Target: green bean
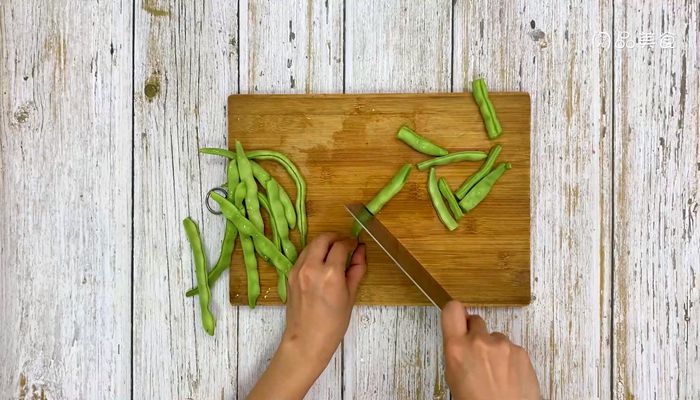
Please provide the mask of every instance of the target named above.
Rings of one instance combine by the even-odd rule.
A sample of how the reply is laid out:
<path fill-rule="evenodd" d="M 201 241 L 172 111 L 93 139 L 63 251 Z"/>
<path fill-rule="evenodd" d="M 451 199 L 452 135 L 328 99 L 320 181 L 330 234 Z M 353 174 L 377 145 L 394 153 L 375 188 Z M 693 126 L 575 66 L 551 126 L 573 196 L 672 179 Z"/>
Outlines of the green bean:
<path fill-rule="evenodd" d="M 226 269 L 230 267 L 231 263 L 231 258 L 235 248 L 236 239 L 238 232 L 234 224 L 226 219 L 226 226 L 221 246 L 220 256 L 215 265 L 209 272 L 208 277 L 208 283 L 211 288 L 213 284 Z M 228 198 L 231 200 L 234 196 L 235 188 L 239 182 L 239 177 L 236 160 L 232 160 L 228 162 L 227 175 Z M 198 290 L 197 285 L 185 293 L 187 297 L 197 294 Z"/>
<path fill-rule="evenodd" d="M 398 193 L 399 193 L 405 184 L 412 169 L 412 164 L 404 164 L 391 180 L 379 191 L 371 201 L 366 204 L 366 208 L 375 216 L 384 206 L 391 199 Z M 352 229 L 352 234 L 354 237 L 358 236 L 362 228 L 355 220 Z"/>
<path fill-rule="evenodd" d="M 478 79 L 472 82 L 472 94 L 479 108 L 489 139 L 491 140 L 495 139 L 502 134 L 502 129 L 494 108 L 488 96 L 488 90 L 484 79 Z"/>
<path fill-rule="evenodd" d="M 268 181 L 271 180 L 275 181 L 278 185 L 280 190 L 280 200 L 284 209 L 284 216 L 288 224 L 289 229 L 293 229 L 296 225 L 296 214 L 293 203 L 291 201 L 290 197 L 284 189 L 264 168 L 254 161 L 251 161 L 252 170 L 255 178 L 264 187 L 266 187 Z"/>
<path fill-rule="evenodd" d="M 424 154 L 435 156 L 443 156 L 448 154 L 447 150 L 433 143 L 424 137 L 418 134 L 407 126 L 402 126 L 397 133 L 397 138 L 405 143 L 415 150 Z"/>
<path fill-rule="evenodd" d="M 308 231 L 305 200 L 306 196 L 306 184 L 301 174 L 295 164 L 291 160 L 281 153 L 275 151 L 265 150 L 254 150 L 246 153 L 249 159 L 258 160 L 273 160 L 281 164 L 291 176 L 297 188 L 297 195 L 295 204 L 295 208 L 297 216 L 297 224 L 300 234 L 301 248 L 305 247 L 307 238 L 307 229 Z"/>
<path fill-rule="evenodd" d="M 463 218 L 463 213 L 447 181 L 444 177 L 440 177 L 438 181 L 438 188 L 443 197 L 446 201 L 456 220 Z"/>
<path fill-rule="evenodd" d="M 459 152 L 451 153 L 447 155 L 423 161 L 417 164 L 418 170 L 422 171 L 431 167 L 449 164 L 452 163 L 464 161 L 479 161 L 485 159 L 488 155 L 482 151 L 461 151 Z"/>
<path fill-rule="evenodd" d="M 278 232 L 276 228 L 276 222 L 271 209 L 269 200 L 267 196 L 260 192 L 258 192 L 258 198 L 259 202 L 263 209 L 265 209 L 268 214 L 270 218 L 270 224 L 272 228 L 271 231 L 272 237 L 272 241 L 278 249 L 281 249 L 281 243 Z"/>
<path fill-rule="evenodd" d="M 197 225 L 191 218 L 187 217 L 182 222 L 192 250 L 195 267 L 195 272 L 198 284 L 199 292 L 199 299 L 201 311 L 202 324 L 205 330 L 209 335 L 213 335 L 215 330 L 216 322 L 209 308 L 211 294 L 207 279 L 206 260 L 202 246 L 201 237 Z"/>
<path fill-rule="evenodd" d="M 292 264 L 275 246 L 272 241 L 267 238 L 262 231 L 258 230 L 250 220 L 243 216 L 239 209 L 217 193 L 212 193 L 211 198 L 219 204 L 222 212 L 226 218 L 232 221 L 236 226 L 240 234 L 244 234 L 253 238 L 257 250 L 261 253 L 267 254 L 273 266 L 286 274 L 292 268 Z"/>
<path fill-rule="evenodd" d="M 284 218 L 284 211 L 279 197 L 280 189 L 279 185 L 273 180 L 269 180 L 266 187 L 270 203 L 270 208 L 275 220 L 277 230 L 284 254 L 292 263 L 296 262 L 297 256 L 297 251 L 289 236 L 289 229 Z"/>
<path fill-rule="evenodd" d="M 203 154 L 215 155 L 225 157 L 234 160 L 236 159 L 236 152 L 225 149 L 215 148 L 201 148 L 200 147 L 199 152 Z"/>
<path fill-rule="evenodd" d="M 496 182 L 505 172 L 507 170 L 511 168 L 511 163 L 501 163 L 495 168 L 485 177 L 478 182 L 465 196 L 459 203 L 460 207 L 466 212 L 470 211 L 478 205 L 489 193 Z"/>
<path fill-rule="evenodd" d="M 248 304 L 250 308 L 254 308 L 260 293 L 260 284 L 257 260 L 253 241 L 250 236 L 239 230 L 239 234 L 240 238 L 244 264 L 246 275 Z M 241 181 L 236 187 L 234 193 L 234 202 L 232 206 L 242 214 L 245 214 L 244 200 L 247 193 L 246 183 Z"/>
<path fill-rule="evenodd" d="M 297 260 L 297 251 L 289 236 L 289 228 L 284 218 L 284 209 L 281 202 L 280 197 L 281 190 L 279 185 L 272 179 L 267 182 L 266 188 L 270 202 L 271 215 L 274 215 L 274 221 L 282 246 L 283 252 L 292 264 Z M 277 290 L 282 303 L 286 303 L 287 297 L 287 275 L 277 270 L 278 276 Z"/>
<path fill-rule="evenodd" d="M 491 148 L 487 158 L 477 172 L 467 179 L 464 182 L 457 190 L 455 193 L 456 197 L 461 200 L 478 182 L 490 172 L 502 149 L 502 145 L 498 144 Z"/>
<path fill-rule="evenodd" d="M 436 174 L 436 170 L 434 167 L 430 169 L 428 180 L 428 192 L 437 214 L 442 223 L 451 231 L 455 230 L 458 225 L 454 218 L 453 218 L 444 202 L 439 189 Z"/>
<path fill-rule="evenodd" d="M 265 150 L 255 150 L 245 153 L 249 159 L 270 160 L 276 161 L 284 167 L 293 179 L 297 188 L 297 196 L 295 204 L 296 216 L 295 220 L 299 227 L 302 248 L 306 245 L 308 225 L 307 227 L 305 206 L 306 188 L 305 182 L 296 165 L 287 157 L 281 153 L 275 151 Z M 214 148 L 201 148 L 199 153 L 216 155 L 233 159 L 236 159 L 236 153 L 230 150 Z M 286 218 L 292 229 L 296 226 L 291 220 L 291 215 L 289 215 L 289 211 L 285 209 Z M 285 203 L 284 197 L 288 197 L 290 203 L 292 203 L 285 191 L 281 196 Z"/>
<path fill-rule="evenodd" d="M 263 231 L 264 227 L 262 217 L 260 211 L 260 207 L 257 195 L 257 185 L 254 178 L 251 165 L 240 142 L 236 140 L 236 157 L 241 181 L 245 182 L 246 186 L 246 195 L 245 202 L 246 212 L 251 221 L 256 227 L 258 230 Z"/>

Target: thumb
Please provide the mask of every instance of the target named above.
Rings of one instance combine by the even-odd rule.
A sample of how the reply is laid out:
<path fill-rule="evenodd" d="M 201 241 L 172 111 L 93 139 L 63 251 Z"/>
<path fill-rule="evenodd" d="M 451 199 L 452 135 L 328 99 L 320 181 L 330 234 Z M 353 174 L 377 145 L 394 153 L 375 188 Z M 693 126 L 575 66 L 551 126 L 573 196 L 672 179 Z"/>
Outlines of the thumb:
<path fill-rule="evenodd" d="M 346 279 L 349 291 L 352 299 L 355 300 L 359 285 L 367 269 L 366 260 L 366 246 L 363 244 L 359 244 L 351 258 L 350 265 L 346 271 Z"/>

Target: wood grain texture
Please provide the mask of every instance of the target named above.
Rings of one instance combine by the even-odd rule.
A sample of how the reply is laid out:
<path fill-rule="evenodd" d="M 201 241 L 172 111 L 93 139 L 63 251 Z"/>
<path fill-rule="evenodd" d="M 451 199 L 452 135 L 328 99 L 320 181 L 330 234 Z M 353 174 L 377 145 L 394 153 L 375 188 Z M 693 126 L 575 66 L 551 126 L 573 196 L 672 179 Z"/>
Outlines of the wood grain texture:
<path fill-rule="evenodd" d="M 503 146 L 498 162 L 510 162 L 513 166 L 498 182 L 483 202 L 461 220 L 456 231 L 448 231 L 439 220 L 427 193 L 427 172 L 413 169 L 403 190 L 388 203 L 379 215 L 380 219 L 453 297 L 467 304 L 495 304 L 504 305 L 527 304 L 530 300 L 530 114 L 530 97 L 524 93 L 491 93 L 490 97 L 498 113 L 504 133 L 497 141 L 489 141 L 477 106 L 470 93 L 456 94 L 311 95 L 236 95 L 229 97 L 229 147 L 233 149 L 235 140 L 240 140 L 248 150 L 273 149 L 290 156 L 306 181 L 307 191 L 306 203 L 310 236 L 329 231 L 349 233 L 353 221 L 343 206 L 352 202 L 369 202 L 405 163 L 415 164 L 429 158 L 413 150 L 395 138 L 398 127 L 406 124 L 450 151 L 479 150 L 486 152 L 497 142 Z M 367 243 L 368 270 L 358 294 L 357 304 L 392 305 L 430 305 L 429 301 L 369 236 L 362 235 L 361 240 Z M 438 167 L 438 176 L 446 178 L 454 189 L 481 166 L 482 162 L 464 162 Z M 246 277 L 241 254 L 231 271 L 230 297 L 233 304 L 245 304 L 247 297 Z M 280 304 L 276 291 L 277 273 L 264 262 L 260 272 L 263 296 L 257 301 L 261 304 Z M 288 193 L 295 193 L 295 187 L 282 167 L 276 163 L 262 161 L 262 165 L 286 186 Z"/>
<path fill-rule="evenodd" d="M 130 294 L 131 148 L 131 6 L 124 4 L 74 2 L 70 8 L 58 2 L 10 1 L 0 3 L 0 185 L 0 331 L 0 394 L 2 398 L 25 399 L 130 398 Z"/>
<path fill-rule="evenodd" d="M 494 90 L 520 90 L 530 92 L 532 99 L 532 235 L 533 303 L 525 309 L 479 309 L 491 328 L 502 331 L 529 350 L 539 378 L 543 397 L 549 399 L 585 399 L 610 397 L 610 263 L 612 138 L 611 133 L 611 69 L 612 51 L 598 46 L 595 39 L 599 31 L 611 32 L 611 5 L 604 2 L 577 7 L 554 1 L 536 3 L 521 1 L 498 5 L 484 1 L 457 1 L 455 5 L 453 82 L 455 92 L 467 89 L 475 77 L 484 76 Z"/>
<path fill-rule="evenodd" d="M 672 1 L 661 3 L 649 1 L 624 2 L 616 0 L 615 5 L 615 184 L 614 317 L 614 398 L 700 399 L 700 331 L 698 306 L 700 302 L 700 233 L 698 227 L 700 192 L 700 96 L 700 81 L 698 77 L 700 49 L 698 34 L 700 18 L 697 1 Z M 643 34 L 652 35 L 653 44 Z"/>
<path fill-rule="evenodd" d="M 437 0 L 418 2 L 393 0 L 380 2 L 365 0 L 346 3 L 345 18 L 345 88 L 348 93 L 405 92 L 447 92 L 450 86 L 451 2 Z M 344 397 L 355 399 L 422 399 L 427 398 L 448 399 L 449 395 L 442 373 L 444 366 L 439 325 L 439 312 L 433 307 L 359 307 L 354 311 L 352 320 L 344 341 Z M 422 352 L 417 358 L 416 349 Z"/>
<path fill-rule="evenodd" d="M 196 153 L 199 146 L 216 146 L 224 141 L 226 128 L 224 98 L 237 90 L 237 11 L 235 2 L 223 1 L 193 3 L 185 1 L 160 2 L 145 0 L 137 2 L 135 19 L 134 124 L 134 315 L 133 324 L 134 346 L 133 372 L 134 380 L 134 398 L 205 399 L 236 397 L 237 353 L 237 310 L 227 306 L 225 279 L 213 287 L 213 310 L 217 323 L 215 337 L 209 337 L 201 326 L 199 305 L 196 297 L 186 298 L 183 293 L 195 283 L 191 252 L 182 228 L 182 219 L 190 215 L 199 223 L 209 263 L 213 265 L 217 257 L 224 226 L 222 218 L 209 214 L 204 207 L 203 199 L 208 189 L 221 183 L 225 169 L 221 160 Z"/>
<path fill-rule="evenodd" d="M 280 1 L 244 0 L 240 2 L 240 41 L 241 45 L 240 78 L 242 93 L 305 93 L 342 92 L 343 22 L 343 5 L 342 1 L 298 0 Z M 284 307 L 261 307 L 251 310 L 246 307 L 239 307 L 238 391 L 240 398 L 244 398 L 252 388 L 274 353 L 284 328 Z M 306 396 L 310 399 L 340 399 L 342 387 L 342 352 L 338 350 L 324 372 Z M 234 258 L 234 271 L 240 255 L 236 254 Z M 226 141 L 222 140 L 217 146 L 226 148 Z M 273 290 L 266 294 L 263 288 L 263 296 L 273 294 Z M 267 268 L 261 264 L 260 268 Z"/>

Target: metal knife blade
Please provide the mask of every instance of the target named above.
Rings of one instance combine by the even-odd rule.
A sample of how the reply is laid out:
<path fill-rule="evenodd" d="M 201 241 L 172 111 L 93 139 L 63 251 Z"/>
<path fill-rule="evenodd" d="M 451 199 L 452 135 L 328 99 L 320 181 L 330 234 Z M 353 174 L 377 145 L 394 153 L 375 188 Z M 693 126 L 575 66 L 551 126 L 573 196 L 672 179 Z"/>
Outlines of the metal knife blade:
<path fill-rule="evenodd" d="M 442 309 L 452 298 L 445 290 L 420 263 L 376 217 L 362 204 L 357 203 L 344 206 L 355 220 L 366 230 L 369 235 L 379 246 L 394 262 L 398 267 L 420 290 L 437 308 Z"/>

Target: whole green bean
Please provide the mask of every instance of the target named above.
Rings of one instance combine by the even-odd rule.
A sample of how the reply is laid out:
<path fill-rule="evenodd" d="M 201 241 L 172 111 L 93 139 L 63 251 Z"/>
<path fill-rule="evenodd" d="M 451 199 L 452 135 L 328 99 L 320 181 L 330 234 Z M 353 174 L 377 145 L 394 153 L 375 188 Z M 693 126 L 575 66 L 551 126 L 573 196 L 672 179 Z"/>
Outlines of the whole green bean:
<path fill-rule="evenodd" d="M 291 201 L 290 197 L 284 189 L 264 168 L 254 161 L 251 161 L 254 178 L 264 187 L 266 187 L 268 181 L 271 180 L 275 181 L 278 185 L 280 190 L 280 200 L 284 209 L 284 216 L 288 224 L 289 229 L 293 229 L 296 225 L 296 214 L 293 203 Z"/>
<path fill-rule="evenodd" d="M 468 212 L 475 208 L 489 193 L 496 182 L 505 172 L 507 170 L 511 168 L 511 163 L 501 163 L 495 168 L 485 177 L 478 182 L 465 196 L 459 203 L 460 207 L 466 212 Z"/>
<path fill-rule="evenodd" d="M 422 171 L 431 167 L 449 164 L 452 163 L 464 161 L 479 161 L 485 159 L 488 155 L 482 151 L 462 151 L 451 153 L 447 155 L 423 161 L 417 164 L 418 170 Z"/>
<path fill-rule="evenodd" d="M 209 308 L 211 294 L 207 279 L 206 260 L 202 246 L 201 237 L 197 225 L 191 218 L 188 217 L 183 220 L 184 229 L 189 241 L 192 250 L 195 267 L 195 274 L 197 279 L 201 312 L 202 324 L 205 330 L 209 335 L 213 335 L 215 330 L 216 322 Z"/>
<path fill-rule="evenodd" d="M 297 188 L 297 195 L 295 205 L 297 220 L 297 224 L 300 234 L 301 248 L 305 247 L 307 238 L 307 229 L 308 231 L 305 200 L 306 198 L 306 184 L 303 177 L 294 163 L 281 153 L 275 151 L 265 150 L 254 150 L 246 153 L 249 159 L 258 160 L 274 160 L 284 167 L 294 181 Z"/>
<path fill-rule="evenodd" d="M 478 79 L 472 82 L 472 94 L 479 108 L 489 139 L 491 140 L 495 139 L 502 134 L 502 129 L 494 108 L 488 96 L 488 90 L 484 79 Z"/>
<path fill-rule="evenodd" d="M 463 184 L 459 187 L 455 193 L 456 198 L 462 200 L 469 190 L 490 172 L 502 149 L 502 145 L 498 144 L 493 146 L 489 152 L 488 156 L 478 171 L 463 182 Z"/>
<path fill-rule="evenodd" d="M 455 230 L 458 225 L 445 204 L 439 190 L 436 174 L 436 170 L 434 167 L 430 169 L 428 180 L 428 192 L 437 214 L 442 223 L 451 231 Z"/>
<path fill-rule="evenodd" d="M 463 218 L 463 213 L 447 181 L 444 177 L 440 177 L 438 181 L 438 188 L 443 197 L 446 201 L 456 220 Z"/>
<path fill-rule="evenodd" d="M 375 215 L 383 208 L 385 204 L 401 191 L 407 181 L 412 168 L 412 164 L 404 164 L 391 180 L 379 191 L 371 201 L 366 204 L 366 209 Z M 352 234 L 354 237 L 358 236 L 362 228 L 358 222 L 354 221 L 352 229 Z"/>
<path fill-rule="evenodd" d="M 308 227 L 306 220 L 305 202 L 306 190 L 306 184 L 296 165 L 287 157 L 281 153 L 269 150 L 254 150 L 246 153 L 248 159 L 271 160 L 277 161 L 284 167 L 293 179 L 297 188 L 297 197 L 295 203 L 296 216 L 295 220 L 299 227 L 302 247 L 305 247 Z M 236 153 L 230 150 L 215 148 L 201 148 L 199 153 L 216 155 L 232 159 L 236 159 Z M 285 212 L 290 228 L 294 228 L 295 223 L 290 223 L 291 217 L 287 209 Z M 285 191 L 281 196 L 289 198 Z"/>
<path fill-rule="evenodd" d="M 435 156 L 443 156 L 448 154 L 447 150 L 433 143 L 424 137 L 418 134 L 407 126 L 402 126 L 397 133 L 397 138 L 405 143 L 415 150 L 424 154 Z"/>
<path fill-rule="evenodd" d="M 260 285 L 258 268 L 253 241 L 251 237 L 239 231 L 244 264 L 246 275 L 248 304 L 250 308 L 254 308 L 260 293 Z M 247 191 L 245 182 L 240 181 L 234 191 L 234 206 L 240 213 L 245 214 L 244 201 Z"/>
<path fill-rule="evenodd" d="M 272 239 L 272 241 L 278 249 L 281 249 L 281 242 L 279 236 L 278 230 L 276 228 L 276 221 L 271 209 L 270 202 L 267 197 L 262 193 L 258 192 L 258 196 L 259 202 L 263 209 L 265 209 L 269 216 L 270 220 Z"/>
<path fill-rule="evenodd" d="M 230 267 L 232 255 L 235 249 L 235 244 L 238 232 L 234 224 L 226 219 L 226 225 L 224 235 L 221 246 L 220 256 L 215 265 L 209 272 L 208 277 L 208 283 L 211 288 L 213 284 L 226 269 Z M 228 162 L 227 171 L 227 187 L 228 199 L 232 200 L 234 196 L 235 188 L 239 182 L 239 177 L 236 160 L 232 160 Z M 187 297 L 197 294 L 198 289 L 196 286 L 185 293 Z"/>
<path fill-rule="evenodd" d="M 223 197 L 216 193 L 212 193 L 211 198 L 218 203 L 224 216 L 235 224 L 240 234 L 244 234 L 253 238 L 256 248 L 259 252 L 267 255 L 274 267 L 286 274 L 292 268 L 292 264 L 275 246 L 264 234 L 262 231 L 258 230 L 250 220 L 243 216 L 241 212 L 236 207 Z"/>
<path fill-rule="evenodd" d="M 273 180 L 268 180 L 266 187 L 270 203 L 271 214 L 274 215 L 274 220 L 276 224 L 276 230 L 277 230 L 284 254 L 292 263 L 296 262 L 297 256 L 297 251 L 289 236 L 289 229 L 284 217 L 284 211 L 280 199 L 280 186 Z"/>
<path fill-rule="evenodd" d="M 284 208 L 280 200 L 281 188 L 274 179 L 270 179 L 266 185 L 267 192 L 270 203 L 270 213 L 275 217 L 272 219 L 273 229 L 278 232 L 284 255 L 289 259 L 292 264 L 297 260 L 297 251 L 289 236 L 289 228 L 284 217 Z M 278 294 L 283 304 L 287 301 L 287 275 L 279 270 L 277 272 L 278 280 L 277 285 Z"/>
<path fill-rule="evenodd" d="M 245 201 L 246 213 L 258 230 L 263 231 L 264 227 L 263 220 L 260 211 L 260 207 L 257 195 L 257 185 L 254 178 L 251 165 L 240 142 L 236 140 L 236 158 L 241 181 L 246 183 L 246 196 Z"/>

